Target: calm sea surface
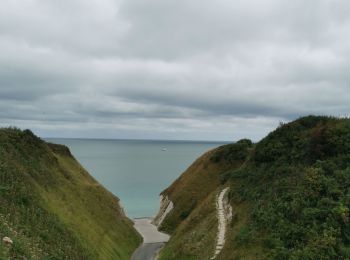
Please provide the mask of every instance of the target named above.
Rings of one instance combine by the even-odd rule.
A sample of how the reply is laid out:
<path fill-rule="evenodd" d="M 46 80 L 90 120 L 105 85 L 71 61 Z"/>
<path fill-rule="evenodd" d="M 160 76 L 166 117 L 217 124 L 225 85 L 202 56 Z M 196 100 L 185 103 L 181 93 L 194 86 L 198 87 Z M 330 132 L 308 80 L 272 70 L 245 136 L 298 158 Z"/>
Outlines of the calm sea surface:
<path fill-rule="evenodd" d="M 225 144 L 218 142 L 200 142 L 178 141 L 160 141 L 138 140 L 106 140 L 84 139 L 65 139 L 51 138 L 47 141 L 67 145 L 73 154 L 82 165 L 88 170 L 90 174 L 110 191 L 120 198 L 122 205 L 126 211 L 127 215 L 132 218 L 139 217 L 154 216 L 158 210 L 159 204 L 159 193 L 167 187 L 197 158 L 206 151 L 213 148 Z"/>

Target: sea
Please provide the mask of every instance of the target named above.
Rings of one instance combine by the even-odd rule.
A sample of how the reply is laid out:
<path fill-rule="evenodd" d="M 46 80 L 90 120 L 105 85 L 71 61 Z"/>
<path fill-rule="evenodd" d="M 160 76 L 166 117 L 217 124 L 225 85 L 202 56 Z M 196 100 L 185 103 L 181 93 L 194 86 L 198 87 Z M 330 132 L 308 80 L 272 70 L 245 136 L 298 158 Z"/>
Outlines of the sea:
<path fill-rule="evenodd" d="M 48 138 L 47 141 L 68 146 L 74 156 L 87 171 L 99 182 L 111 192 L 119 198 L 121 205 L 124 209 L 128 217 L 132 218 L 143 217 L 151 217 L 155 216 L 159 208 L 160 199 L 159 195 L 165 189 L 185 171 L 200 155 L 209 150 L 224 144 L 226 142 L 190 141 L 136 140 L 116 140 L 94 139 L 74 139 Z"/>

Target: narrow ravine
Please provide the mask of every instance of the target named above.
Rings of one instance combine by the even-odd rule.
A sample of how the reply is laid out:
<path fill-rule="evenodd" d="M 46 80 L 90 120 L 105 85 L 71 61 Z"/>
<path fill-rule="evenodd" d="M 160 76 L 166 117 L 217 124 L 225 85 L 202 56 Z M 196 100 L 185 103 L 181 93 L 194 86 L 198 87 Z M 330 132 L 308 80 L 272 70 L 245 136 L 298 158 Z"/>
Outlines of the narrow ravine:
<path fill-rule="evenodd" d="M 225 238 L 227 226 L 228 222 L 231 220 L 232 216 L 232 209 L 228 202 L 226 194 L 229 189 L 228 187 L 222 190 L 217 198 L 216 205 L 217 210 L 218 226 L 218 231 L 217 235 L 215 251 L 213 257 L 210 258 L 214 260 L 221 251 L 224 246 L 225 242 Z"/>

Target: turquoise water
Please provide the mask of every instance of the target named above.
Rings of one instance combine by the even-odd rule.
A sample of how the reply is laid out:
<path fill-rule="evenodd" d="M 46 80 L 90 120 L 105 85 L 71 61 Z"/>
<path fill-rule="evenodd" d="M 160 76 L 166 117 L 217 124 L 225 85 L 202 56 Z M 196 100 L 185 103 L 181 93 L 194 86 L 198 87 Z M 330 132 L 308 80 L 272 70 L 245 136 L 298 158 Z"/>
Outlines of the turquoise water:
<path fill-rule="evenodd" d="M 166 188 L 197 158 L 206 151 L 223 144 L 215 142 L 162 141 L 136 140 L 107 140 L 85 139 L 62 139 L 54 138 L 47 141 L 67 145 L 73 154 L 90 174 L 110 191 L 121 199 L 121 203 L 129 217 L 147 217 L 154 216 L 158 210 L 159 206 L 159 193 Z M 162 150 L 166 147 L 166 151 Z"/>

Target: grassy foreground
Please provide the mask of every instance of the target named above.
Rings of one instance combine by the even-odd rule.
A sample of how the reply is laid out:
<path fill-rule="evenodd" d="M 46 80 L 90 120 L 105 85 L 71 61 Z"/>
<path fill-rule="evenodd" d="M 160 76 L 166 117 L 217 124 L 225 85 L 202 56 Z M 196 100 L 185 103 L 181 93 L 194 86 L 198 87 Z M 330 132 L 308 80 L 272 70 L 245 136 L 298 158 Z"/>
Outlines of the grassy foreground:
<path fill-rule="evenodd" d="M 12 128 L 0 129 L 0 237 L 8 236 L 14 241 L 13 246 L 7 247 L 1 242 L 0 249 L 0 259 L 9 257 L 19 259 L 25 257 L 29 259 L 129 259 L 132 253 L 142 240 L 134 229 L 130 220 L 126 218 L 118 203 L 118 199 L 99 184 L 86 172 L 74 158 L 66 146 L 46 143 L 34 135 L 28 130 L 22 131 Z"/>
<path fill-rule="evenodd" d="M 319 116 L 308 116 L 280 126 L 257 144 L 252 144 L 247 140 L 220 147 L 208 153 L 195 162 L 182 176 L 163 192 L 174 202 L 174 209 L 165 219 L 161 228 L 173 234 L 172 238 L 162 251 L 160 259 L 209 259 L 213 252 L 217 223 L 215 216 L 215 195 L 225 186 L 230 186 L 229 201 L 233 208 L 233 218 L 228 228 L 225 245 L 217 259 L 350 259 L 350 120 Z"/>

